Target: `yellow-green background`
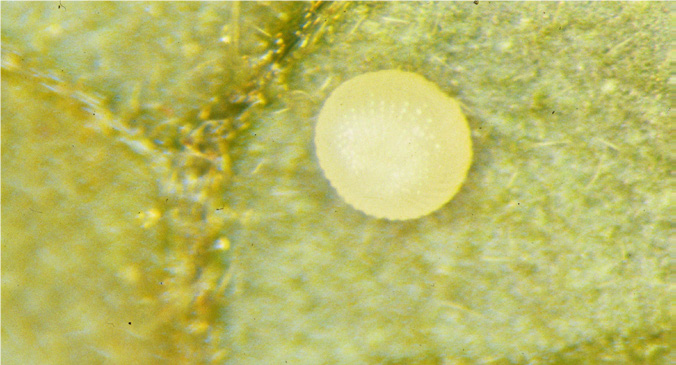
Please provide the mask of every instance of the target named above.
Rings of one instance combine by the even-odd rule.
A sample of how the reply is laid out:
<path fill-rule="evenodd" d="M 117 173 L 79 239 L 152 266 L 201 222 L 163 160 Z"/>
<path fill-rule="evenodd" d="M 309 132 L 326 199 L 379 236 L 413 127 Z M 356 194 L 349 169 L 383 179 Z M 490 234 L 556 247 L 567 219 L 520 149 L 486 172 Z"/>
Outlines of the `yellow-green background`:
<path fill-rule="evenodd" d="M 332 3 L 314 11 L 309 3 L 113 3 L 92 2 L 2 3 L 2 364 L 140 364 L 159 363 L 302 364 L 464 364 L 667 363 L 670 355 L 671 327 L 669 240 L 671 218 L 669 173 L 674 161 L 670 137 L 670 4 L 666 2 L 529 2 Z M 322 176 L 313 153 L 312 128 L 323 100 L 340 82 L 364 72 L 391 68 L 418 72 L 464 103 L 472 131 L 475 159 L 466 182 L 454 200 L 430 216 L 412 221 L 394 222 L 372 219 L 344 204 Z M 201 155 L 179 143 L 217 113 L 230 139 L 221 153 Z M 277 32 L 291 34 L 299 29 L 307 43 L 294 49 L 277 65 L 256 69 L 250 66 L 276 46 Z M 259 102 L 244 113 L 225 98 L 251 81 L 260 86 Z"/>

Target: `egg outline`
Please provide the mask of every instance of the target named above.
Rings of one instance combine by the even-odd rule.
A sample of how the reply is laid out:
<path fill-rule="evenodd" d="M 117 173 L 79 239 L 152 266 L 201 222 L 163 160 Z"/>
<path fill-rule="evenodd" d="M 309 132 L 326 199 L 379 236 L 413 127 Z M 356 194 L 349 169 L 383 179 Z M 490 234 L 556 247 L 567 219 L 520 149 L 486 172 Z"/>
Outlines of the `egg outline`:
<path fill-rule="evenodd" d="M 382 70 L 358 75 L 339 85 L 325 101 L 318 116 L 314 132 L 314 144 L 316 156 L 324 175 L 341 198 L 352 207 L 372 217 L 394 220 L 404 220 L 420 218 L 440 209 L 456 195 L 466 179 L 473 157 L 470 128 L 457 100 L 447 95 L 434 83 L 415 73 L 397 70 Z M 391 159 L 400 159 L 400 161 L 375 161 L 380 152 Z M 401 113 L 388 114 L 387 107 L 398 108 Z M 403 165 L 404 169 L 396 171 L 396 164 Z M 361 186 L 359 181 L 376 186 Z"/>

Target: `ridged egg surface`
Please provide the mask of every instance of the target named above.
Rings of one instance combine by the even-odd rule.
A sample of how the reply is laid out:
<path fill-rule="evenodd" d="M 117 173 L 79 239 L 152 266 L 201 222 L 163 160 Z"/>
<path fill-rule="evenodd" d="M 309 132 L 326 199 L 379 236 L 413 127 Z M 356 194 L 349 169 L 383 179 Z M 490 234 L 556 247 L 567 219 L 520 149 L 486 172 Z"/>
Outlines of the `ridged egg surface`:
<path fill-rule="evenodd" d="M 391 70 L 363 74 L 345 82 L 335 89 L 321 109 L 315 131 L 315 147 L 320 166 L 331 184 L 348 204 L 373 217 L 395 220 L 414 219 L 428 214 L 440 208 L 456 194 L 466 177 L 473 156 L 469 127 L 457 101 L 441 91 L 437 85 L 414 73 Z"/>

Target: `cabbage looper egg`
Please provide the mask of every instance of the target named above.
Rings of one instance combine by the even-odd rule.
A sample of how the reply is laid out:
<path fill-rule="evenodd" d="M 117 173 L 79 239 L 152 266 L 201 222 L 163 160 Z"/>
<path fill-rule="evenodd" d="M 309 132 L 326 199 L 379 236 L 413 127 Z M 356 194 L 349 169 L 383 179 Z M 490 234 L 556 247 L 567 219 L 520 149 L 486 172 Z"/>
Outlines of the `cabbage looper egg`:
<path fill-rule="evenodd" d="M 400 220 L 412 219 L 424 216 L 440 208 L 456 194 L 465 179 L 471 163 L 472 149 L 469 127 L 457 101 L 444 93 L 437 85 L 414 73 L 395 70 L 387 70 L 363 74 L 346 81 L 334 90 L 321 109 L 315 131 L 314 143 L 319 163 L 326 177 L 342 198 L 353 207 L 373 217 Z"/>

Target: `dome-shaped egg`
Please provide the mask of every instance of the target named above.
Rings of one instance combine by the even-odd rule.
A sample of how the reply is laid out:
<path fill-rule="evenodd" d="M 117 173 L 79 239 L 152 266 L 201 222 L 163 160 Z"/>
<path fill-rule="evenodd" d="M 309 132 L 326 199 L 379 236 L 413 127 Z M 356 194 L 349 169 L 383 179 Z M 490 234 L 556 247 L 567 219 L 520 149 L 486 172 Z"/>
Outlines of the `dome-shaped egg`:
<path fill-rule="evenodd" d="M 316 125 L 314 142 L 319 163 L 326 177 L 342 198 L 356 209 L 374 217 L 401 220 L 417 218 L 437 210 L 454 196 L 464 181 L 471 163 L 472 151 L 469 127 L 457 101 L 440 90 L 437 85 L 414 73 L 391 70 L 363 74 L 345 82 L 335 89 L 322 108 Z"/>

